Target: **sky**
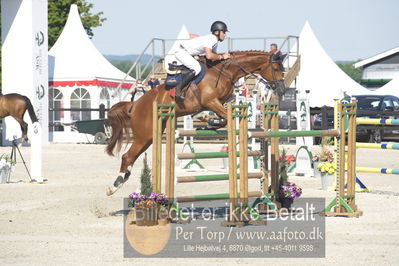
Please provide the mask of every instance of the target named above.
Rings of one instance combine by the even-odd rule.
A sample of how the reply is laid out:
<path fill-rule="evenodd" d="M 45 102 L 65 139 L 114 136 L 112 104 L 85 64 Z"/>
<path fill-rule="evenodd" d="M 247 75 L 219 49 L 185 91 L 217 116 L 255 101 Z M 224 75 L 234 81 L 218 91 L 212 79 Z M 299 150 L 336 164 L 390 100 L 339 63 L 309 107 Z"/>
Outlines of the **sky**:
<path fill-rule="evenodd" d="M 137 54 L 141 53 L 152 38 L 175 39 L 181 27 L 184 23 L 189 32 L 200 35 L 208 34 L 211 23 L 216 20 L 223 20 L 228 26 L 229 30 L 228 37 L 236 38 L 243 37 L 261 37 L 299 35 L 305 21 L 309 21 L 311 27 L 322 46 L 333 60 L 353 60 L 364 59 L 399 46 L 399 0 L 393 0 L 285 0 L 281 1 L 257 0 L 203 0 L 197 1 L 185 0 L 86 0 L 94 4 L 93 12 L 102 11 L 107 19 L 102 26 L 94 29 L 93 43 L 101 53 L 108 55 L 118 55 Z M 241 42 L 233 48 L 248 49 L 260 49 L 264 46 L 262 41 Z M 219 46 L 219 52 L 228 50 L 226 42 Z M 162 44 L 155 48 L 157 53 L 161 51 Z M 172 44 L 167 43 L 167 48 Z"/>

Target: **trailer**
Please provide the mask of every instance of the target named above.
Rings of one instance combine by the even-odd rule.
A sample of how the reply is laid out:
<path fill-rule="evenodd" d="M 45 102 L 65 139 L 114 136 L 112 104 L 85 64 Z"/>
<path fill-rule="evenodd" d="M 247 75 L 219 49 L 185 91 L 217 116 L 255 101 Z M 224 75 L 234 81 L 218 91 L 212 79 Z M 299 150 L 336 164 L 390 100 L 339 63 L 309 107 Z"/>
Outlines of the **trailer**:
<path fill-rule="evenodd" d="M 80 133 L 82 133 L 94 135 L 94 141 L 95 143 L 104 144 L 108 142 L 106 141 L 110 138 L 111 134 L 111 130 L 107 119 L 96 119 L 94 120 L 88 120 L 76 121 L 72 124 L 72 128 Z"/>

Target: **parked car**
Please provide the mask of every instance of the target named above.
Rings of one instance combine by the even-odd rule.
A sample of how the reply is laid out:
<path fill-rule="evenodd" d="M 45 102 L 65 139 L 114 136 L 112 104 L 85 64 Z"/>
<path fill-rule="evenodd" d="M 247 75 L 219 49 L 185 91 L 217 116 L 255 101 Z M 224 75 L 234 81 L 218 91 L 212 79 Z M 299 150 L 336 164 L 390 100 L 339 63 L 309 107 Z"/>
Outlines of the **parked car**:
<path fill-rule="evenodd" d="M 391 95 L 357 95 L 353 96 L 357 99 L 357 117 L 368 118 L 376 118 L 399 119 L 399 98 Z M 378 143 L 385 139 L 399 139 L 399 126 L 387 125 L 357 125 L 357 140 L 360 141 L 374 142 Z M 314 129 L 322 129 L 322 114 L 317 114 L 314 118 Z M 328 128 L 334 128 L 333 119 L 333 113 L 330 112 L 327 114 Z"/>
<path fill-rule="evenodd" d="M 357 107 L 357 117 L 368 118 L 378 118 L 395 119 L 399 119 L 399 98 L 395 96 L 389 95 L 357 95 L 356 98 L 358 102 Z M 375 142 L 378 143 L 385 139 L 399 138 L 399 127 L 391 125 L 357 125 L 357 138 L 361 141 Z"/>

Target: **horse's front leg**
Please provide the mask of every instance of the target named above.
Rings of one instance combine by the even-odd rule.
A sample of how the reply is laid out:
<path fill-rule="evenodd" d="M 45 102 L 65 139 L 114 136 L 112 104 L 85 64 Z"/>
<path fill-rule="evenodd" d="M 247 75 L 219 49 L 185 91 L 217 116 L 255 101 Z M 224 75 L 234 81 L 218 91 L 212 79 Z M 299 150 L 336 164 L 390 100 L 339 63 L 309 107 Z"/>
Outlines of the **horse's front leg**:
<path fill-rule="evenodd" d="M 122 157 L 122 161 L 119 174 L 112 186 L 109 186 L 106 191 L 106 194 L 109 196 L 115 193 L 118 189 L 122 187 L 125 182 L 129 179 L 133 165 L 139 156 L 151 145 L 152 141 L 152 137 L 151 135 L 149 139 L 148 137 L 145 141 L 134 141 L 130 148 Z"/>
<path fill-rule="evenodd" d="M 215 98 L 209 101 L 205 104 L 204 105 L 206 108 L 216 113 L 222 120 L 219 126 L 217 127 L 220 128 L 225 127 L 227 124 L 227 112 L 226 110 L 219 100 Z"/>

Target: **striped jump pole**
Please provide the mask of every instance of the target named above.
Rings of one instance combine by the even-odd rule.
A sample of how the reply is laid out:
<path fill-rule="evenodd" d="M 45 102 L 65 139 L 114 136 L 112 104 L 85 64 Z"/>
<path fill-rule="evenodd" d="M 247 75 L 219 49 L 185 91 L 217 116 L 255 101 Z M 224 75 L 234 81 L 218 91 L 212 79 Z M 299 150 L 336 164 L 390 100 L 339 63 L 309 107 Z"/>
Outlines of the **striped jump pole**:
<path fill-rule="evenodd" d="M 399 119 L 374 119 L 358 118 L 356 121 L 357 124 L 380 125 L 399 125 Z M 393 143 L 383 143 L 379 144 L 373 143 L 356 143 L 356 148 L 361 148 L 382 149 L 386 149 L 399 150 L 399 144 Z M 399 174 L 399 169 L 382 168 L 364 167 L 356 167 L 356 171 L 359 172 L 367 173 L 386 174 Z"/>
<path fill-rule="evenodd" d="M 355 200 L 355 186 L 356 172 L 355 168 L 356 162 L 356 102 L 353 98 L 350 103 L 341 103 L 336 100 L 334 104 L 334 126 L 339 132 L 334 141 L 336 171 L 335 182 L 335 188 L 336 196 L 320 214 L 326 216 L 334 216 L 357 217 L 362 216 L 362 211 L 358 210 Z M 348 124 L 348 130 L 345 129 L 345 122 L 347 118 Z M 348 151 L 347 156 L 345 156 L 345 151 L 346 143 Z"/>
<path fill-rule="evenodd" d="M 277 210 L 277 202 L 279 190 L 279 186 L 278 182 L 279 178 L 279 138 L 268 138 L 262 137 L 260 140 L 261 147 L 264 152 L 263 159 L 261 161 L 264 177 L 262 186 L 263 198 L 258 207 L 260 211 L 265 212 L 269 210 Z M 271 102 L 261 104 L 261 125 L 265 131 L 277 131 L 279 127 L 279 104 L 277 98 L 272 98 Z M 255 200 L 253 207 L 258 203 Z M 269 180 L 269 172 L 270 174 L 270 183 Z M 269 161 L 271 167 L 269 168 Z M 270 147 L 270 154 L 269 151 L 269 145 Z"/>
<path fill-rule="evenodd" d="M 395 143 L 356 143 L 356 148 L 362 148 L 379 149 L 386 149 L 399 150 L 399 144 Z"/>
<path fill-rule="evenodd" d="M 166 128 L 165 132 L 166 136 L 166 147 L 165 170 L 165 193 L 170 200 L 174 200 L 174 181 L 175 169 L 174 165 L 175 143 L 175 137 L 174 139 L 176 117 L 174 101 L 172 104 L 159 104 L 156 100 L 153 103 L 153 139 L 152 162 L 152 181 L 153 191 L 160 194 L 162 190 L 161 182 L 162 162 L 162 139 L 163 125 L 166 124 Z"/>
<path fill-rule="evenodd" d="M 369 173 L 388 174 L 398 174 L 399 176 L 399 169 L 381 168 L 362 167 L 356 167 L 356 171 L 358 172 Z"/>
<path fill-rule="evenodd" d="M 262 156 L 262 151 L 248 151 L 248 111 L 249 105 L 233 105 L 229 102 L 228 107 L 228 116 L 227 131 L 180 131 L 180 136 L 205 136 L 226 137 L 226 132 L 228 141 L 229 148 L 228 152 L 200 153 L 179 154 L 178 159 L 221 158 L 229 157 L 229 174 L 187 177 L 185 176 L 176 178 L 179 183 L 190 182 L 229 180 L 229 188 L 228 193 L 186 196 L 176 198 L 176 202 L 183 202 L 204 200 L 229 199 L 230 205 L 230 213 L 225 222 L 222 223 L 223 226 L 240 226 L 251 222 L 262 223 L 263 221 L 247 219 L 248 215 L 237 215 L 237 213 L 248 214 L 248 197 L 254 197 L 261 198 L 263 194 L 261 190 L 248 192 L 248 178 L 263 178 L 263 172 L 259 173 L 252 173 L 248 174 L 248 156 Z M 162 136 L 163 129 L 166 123 L 166 152 L 165 175 L 165 193 L 172 202 L 174 199 L 174 180 L 175 176 L 174 169 L 175 143 L 175 129 L 176 115 L 175 104 L 159 104 L 154 100 L 153 107 L 153 163 L 152 182 L 154 191 L 158 193 L 162 191 L 161 181 L 162 145 Z M 240 167 L 238 175 L 237 171 L 237 157 L 239 157 Z M 177 206 L 179 218 L 182 214 Z M 240 130 L 236 130 L 237 122 Z M 237 142 L 239 145 L 239 153 L 238 151 Z"/>
<path fill-rule="evenodd" d="M 361 118 L 357 118 L 356 120 L 356 124 L 360 124 L 377 125 L 399 125 L 399 119 L 379 119 Z"/>

